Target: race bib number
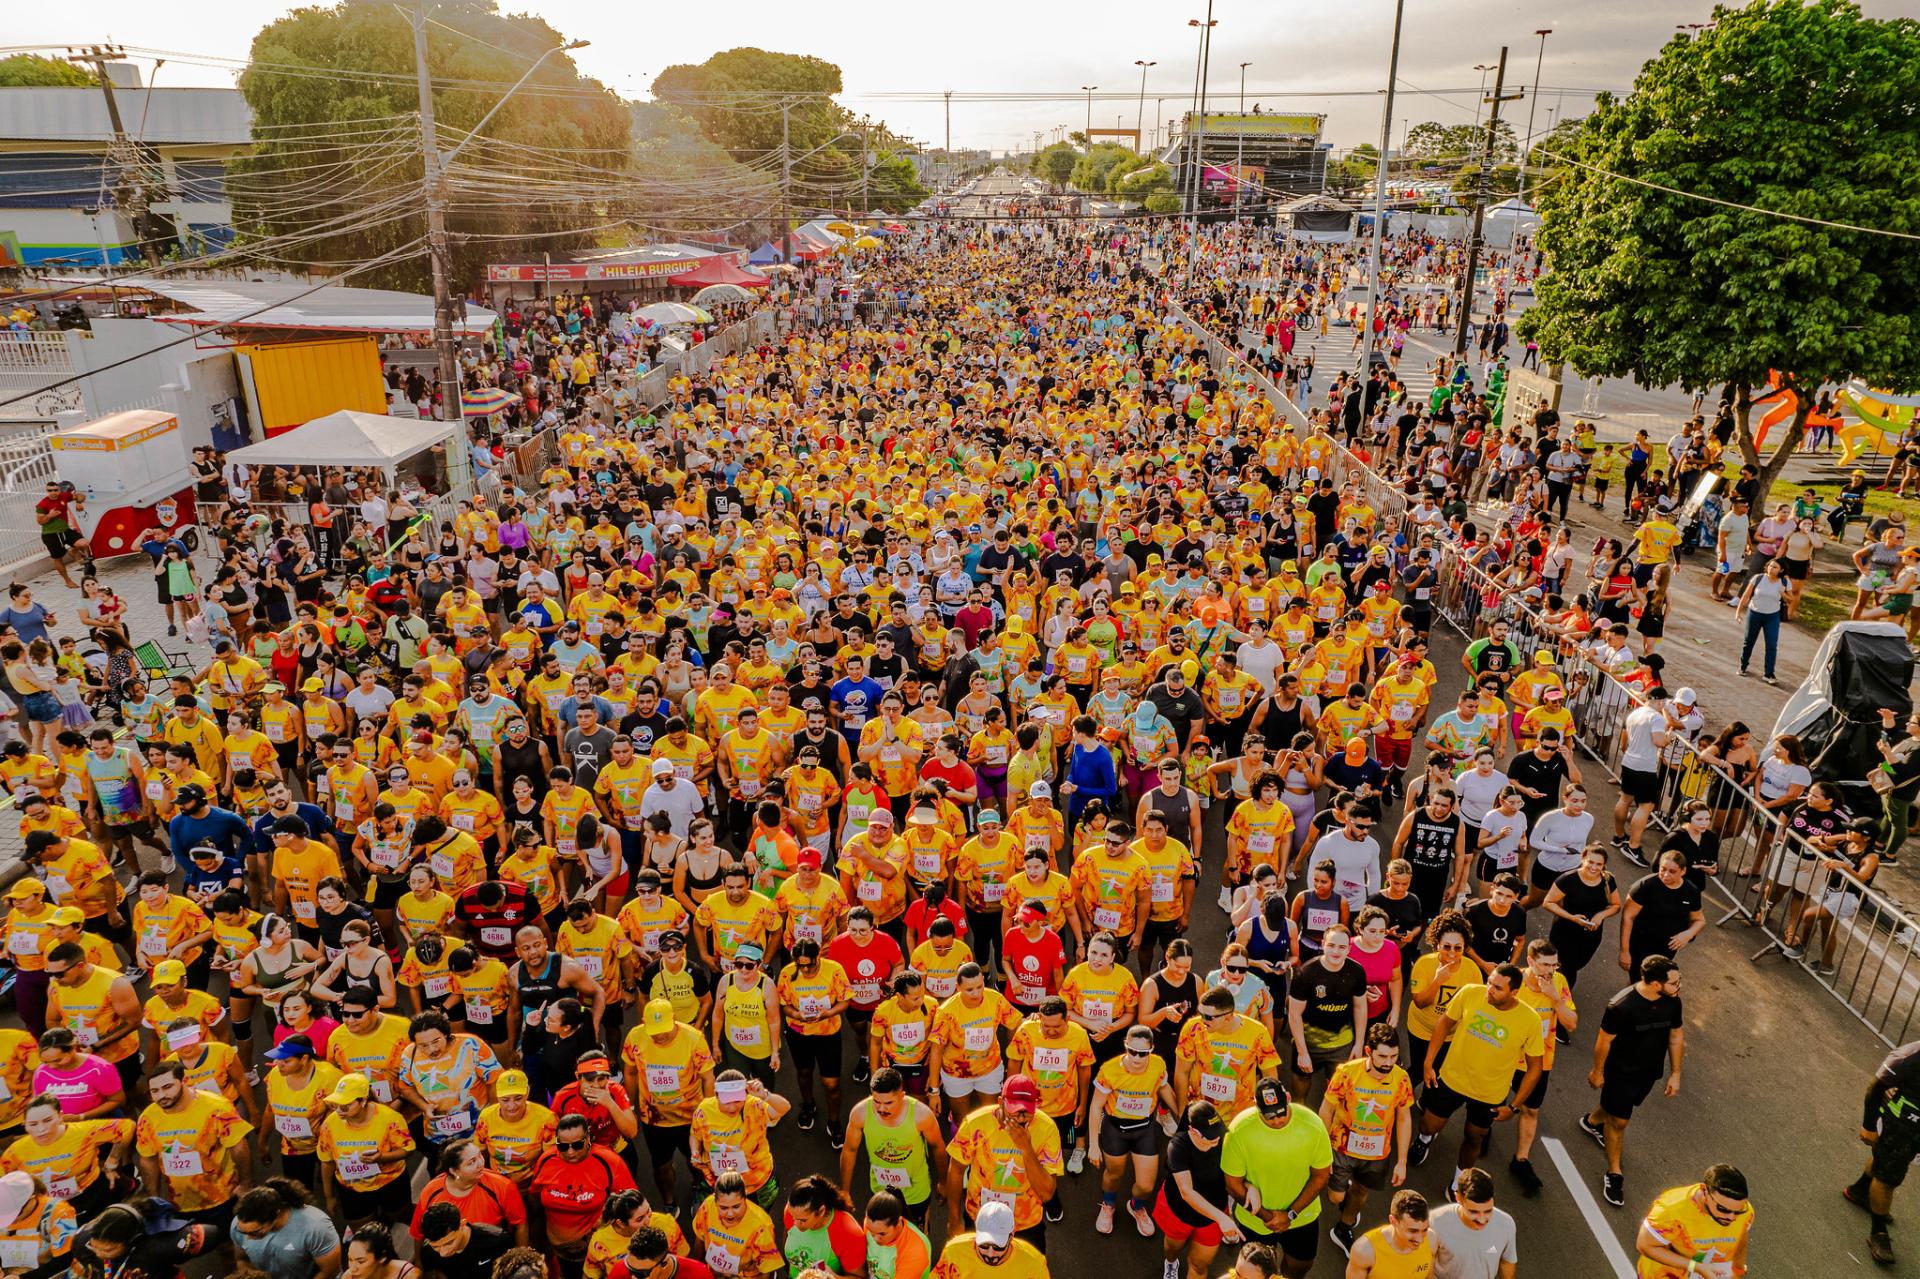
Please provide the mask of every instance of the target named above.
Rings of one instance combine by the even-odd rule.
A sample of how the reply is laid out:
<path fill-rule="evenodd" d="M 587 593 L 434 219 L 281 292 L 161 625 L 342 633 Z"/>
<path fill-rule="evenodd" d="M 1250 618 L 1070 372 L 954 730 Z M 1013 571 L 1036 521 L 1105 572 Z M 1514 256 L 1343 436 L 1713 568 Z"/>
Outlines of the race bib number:
<path fill-rule="evenodd" d="M 935 852 L 916 852 L 913 857 L 912 867 L 916 875 L 930 877 L 938 875 L 941 869 L 941 859 L 939 853 Z"/>
<path fill-rule="evenodd" d="M 1387 1136 L 1385 1132 L 1363 1134 L 1350 1132 L 1347 1137 L 1346 1146 L 1346 1153 L 1357 1158 L 1380 1158 L 1386 1154 Z"/>
<path fill-rule="evenodd" d="M 857 897 L 863 902 L 879 902 L 884 898 L 885 887 L 881 880 L 861 880 L 857 886 Z"/>
<path fill-rule="evenodd" d="M 163 1151 L 161 1159 L 163 1171 L 170 1177 L 190 1177 L 202 1175 L 204 1171 L 204 1161 L 199 1151 Z"/>
<path fill-rule="evenodd" d="M 290 1115 L 276 1115 L 275 1126 L 282 1136 L 291 1139 L 306 1139 L 314 1136 L 313 1125 L 310 1118 L 306 1116 Z"/>
<path fill-rule="evenodd" d="M 894 1190 L 907 1190 L 911 1184 L 910 1175 L 905 1169 L 885 1166 L 873 1166 L 874 1182 L 883 1187 Z"/>
<path fill-rule="evenodd" d="M 1000 766 L 1007 764 L 1008 752 L 1004 745 L 989 745 L 984 748 L 983 760 L 987 765 Z"/>
<path fill-rule="evenodd" d="M 511 929 L 505 926 L 485 926 L 480 929 L 480 939 L 483 945 L 491 947 L 502 947 L 508 945 L 511 941 Z"/>
<path fill-rule="evenodd" d="M 1172 903 L 1176 897 L 1176 886 L 1174 882 L 1163 876 L 1157 875 L 1153 877 L 1150 895 L 1152 901 L 1156 903 Z"/>
<path fill-rule="evenodd" d="M 438 999 L 443 998 L 452 990 L 452 977 L 445 975 L 425 977 L 423 981 L 423 990 L 426 997 L 430 999 Z"/>
<path fill-rule="evenodd" d="M 1250 852 L 1259 855 L 1269 855 L 1275 851 L 1275 836 L 1270 833 L 1259 833 L 1248 836 L 1248 847 Z"/>
<path fill-rule="evenodd" d="M 467 1110 L 463 1109 L 452 1113 L 433 1116 L 432 1121 L 433 1132 L 441 1136 L 461 1136 L 472 1129 L 472 1118 Z"/>
<path fill-rule="evenodd" d="M 899 1022 L 891 1024 L 889 1034 L 893 1042 L 902 1049 L 912 1049 L 924 1042 L 926 1035 L 925 1023 L 921 1019 L 908 1022 Z"/>
<path fill-rule="evenodd" d="M 1114 1111 L 1121 1116 L 1137 1119 L 1148 1117 L 1153 1111 L 1155 1099 L 1149 1095 L 1116 1094 L 1114 1098 Z"/>
<path fill-rule="evenodd" d="M 823 1017 L 831 1006 L 831 1001 L 823 997 L 813 996 L 801 996 L 798 1002 L 800 1015 L 803 1020 L 813 1020 Z"/>
<path fill-rule="evenodd" d="M 1111 931 L 1120 928 L 1122 921 L 1122 914 L 1117 908 L 1107 907 L 1096 907 L 1093 916 L 1096 927 L 1102 930 Z"/>
<path fill-rule="evenodd" d="M 1068 1069 L 1071 1059 L 1071 1053 L 1069 1049 L 1037 1047 L 1033 1050 L 1031 1059 L 1033 1067 L 1037 1070 L 1054 1074 L 1063 1074 Z"/>
<path fill-rule="evenodd" d="M 164 934 L 148 933 L 143 933 L 140 940 L 140 950 L 143 955 L 154 957 L 164 957 L 169 949 Z"/>
<path fill-rule="evenodd" d="M 729 1251 L 717 1242 L 709 1242 L 705 1255 L 707 1267 L 715 1274 L 728 1275 L 737 1275 L 739 1271 L 739 1260 Z M 720 1171 L 716 1160 L 716 1172 Z"/>
<path fill-rule="evenodd" d="M 8 940 L 8 950 L 14 955 L 37 955 L 41 949 L 39 932 L 27 930 L 17 930 L 10 934 Z"/>
<path fill-rule="evenodd" d="M 1236 1095 L 1238 1090 L 1237 1082 L 1233 1077 L 1203 1072 L 1200 1082 L 1200 1094 L 1206 1099 L 1218 1105 L 1230 1103 Z"/>
<path fill-rule="evenodd" d="M 882 996 L 880 982 L 854 982 L 850 987 L 852 1000 L 856 1003 L 865 1005 L 878 1003 Z"/>
<path fill-rule="evenodd" d="M 435 877 L 442 880 L 452 880 L 455 874 L 455 862 L 451 855 L 444 853 L 434 853 L 429 860 L 429 868 Z"/>
<path fill-rule="evenodd" d="M 455 829 L 469 833 L 475 831 L 475 815 L 469 812 L 457 812 L 452 815 L 452 824 Z"/>
<path fill-rule="evenodd" d="M 655 1094 L 674 1095 L 680 1091 L 680 1068 L 669 1065 L 655 1065 L 649 1064 L 646 1068 L 646 1080 L 648 1091 Z"/>
<path fill-rule="evenodd" d="M 762 1027 L 756 1023 L 728 1023 L 728 1040 L 737 1047 L 743 1049 L 757 1048 L 762 1041 Z"/>
<path fill-rule="evenodd" d="M 353 1156 L 339 1158 L 335 1165 L 337 1175 L 342 1182 L 355 1182 L 369 1180 L 378 1174 L 379 1166 L 377 1162 Z"/>
<path fill-rule="evenodd" d="M 494 1020 L 494 1011 L 489 1003 L 483 1000 L 468 999 L 466 1003 L 466 1021 L 478 1025 L 491 1025 Z"/>
<path fill-rule="evenodd" d="M 1016 1208 L 1018 1197 L 1014 1192 L 1010 1192 L 983 1188 L 980 1193 L 980 1203 L 982 1210 L 989 1204 L 997 1203 L 1005 1205 L 1010 1211 Z"/>
<path fill-rule="evenodd" d="M 373 865 L 381 869 L 390 870 L 397 868 L 401 863 L 403 851 L 400 847 L 381 842 L 374 845 L 369 858 Z"/>
<path fill-rule="evenodd" d="M 711 1152 L 711 1165 L 716 1176 L 728 1173 L 740 1173 L 744 1175 L 747 1170 L 747 1162 L 743 1151 L 738 1148 L 726 1146 L 715 1146 Z"/>
<path fill-rule="evenodd" d="M 976 1054 L 988 1052 L 995 1044 L 995 1029 L 991 1024 L 982 1026 L 968 1026 L 963 1029 L 963 1046 L 967 1052 Z"/>

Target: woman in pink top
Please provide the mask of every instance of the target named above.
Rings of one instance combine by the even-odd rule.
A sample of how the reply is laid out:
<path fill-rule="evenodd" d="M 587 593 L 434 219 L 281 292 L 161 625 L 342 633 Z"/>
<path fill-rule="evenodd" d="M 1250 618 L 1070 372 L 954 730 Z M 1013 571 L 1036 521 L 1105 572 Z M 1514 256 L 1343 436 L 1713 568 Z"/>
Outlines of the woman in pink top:
<path fill-rule="evenodd" d="M 1359 965 L 1366 977 L 1368 1001 L 1367 1015 L 1369 1023 L 1380 1022 L 1397 1026 L 1403 1004 L 1403 979 L 1400 947 L 1388 937 L 1389 917 L 1380 907 L 1370 905 L 1362 908 L 1354 918 L 1351 959 Z"/>
<path fill-rule="evenodd" d="M 306 1035 L 313 1046 L 316 1058 L 325 1061 L 331 1034 L 338 1028 L 339 1023 L 330 1017 L 316 1016 L 314 1003 L 304 992 L 293 991 L 282 997 L 279 1007 L 279 1019 L 273 1031 L 273 1043 L 276 1047 L 293 1035 Z"/>
<path fill-rule="evenodd" d="M 117 1068 L 100 1056 L 79 1050 L 74 1032 L 63 1026 L 45 1031 L 40 1040 L 39 1055 L 42 1064 L 36 1069 L 32 1083 L 32 1093 L 57 1099 L 63 1115 L 69 1120 L 92 1120 L 113 1116 L 125 1106 L 127 1100 Z"/>

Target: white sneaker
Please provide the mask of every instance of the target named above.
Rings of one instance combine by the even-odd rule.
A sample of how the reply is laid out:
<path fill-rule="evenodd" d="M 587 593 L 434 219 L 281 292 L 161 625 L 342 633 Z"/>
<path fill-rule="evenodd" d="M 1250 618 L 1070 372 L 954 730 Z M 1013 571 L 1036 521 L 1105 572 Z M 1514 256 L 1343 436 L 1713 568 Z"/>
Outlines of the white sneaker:
<path fill-rule="evenodd" d="M 1232 889 L 1226 886 L 1222 886 L 1218 900 L 1219 909 L 1226 913 L 1231 913 L 1232 907 Z"/>
<path fill-rule="evenodd" d="M 1085 1151 L 1076 1147 L 1070 1154 L 1066 1164 L 1067 1171 L 1071 1175 L 1078 1176 L 1084 1172 L 1087 1160 Z"/>

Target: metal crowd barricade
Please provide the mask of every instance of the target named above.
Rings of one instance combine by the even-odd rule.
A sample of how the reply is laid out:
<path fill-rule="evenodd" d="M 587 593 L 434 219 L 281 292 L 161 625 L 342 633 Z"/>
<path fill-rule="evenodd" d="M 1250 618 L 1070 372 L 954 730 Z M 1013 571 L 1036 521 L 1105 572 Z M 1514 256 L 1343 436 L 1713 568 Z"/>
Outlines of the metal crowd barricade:
<path fill-rule="evenodd" d="M 1763 941 L 1751 958 L 1784 955 L 1789 919 L 1802 954 L 1795 962 L 1889 1047 L 1909 1041 L 1920 1012 L 1920 923 L 1904 905 L 1847 872 L 1803 859 L 1803 844 L 1757 796 L 1690 743 L 1680 741 L 1662 751 L 1659 792 L 1642 846 L 1651 862 L 1661 832 L 1672 831 L 1682 807 L 1696 799 L 1708 803 L 1721 843 L 1719 869 L 1708 881 L 1727 904 L 1715 923 L 1752 927 Z M 1463 557 L 1453 544 L 1443 544 L 1433 611 L 1469 641 L 1484 634 L 1495 619 L 1508 621 L 1510 639 L 1528 664 L 1543 647 L 1555 653 L 1575 720 L 1577 746 L 1617 782 L 1625 718 L 1645 698 L 1592 659 L 1571 639 L 1558 635 L 1521 596 Z M 1406 516 L 1406 494 L 1343 446 L 1337 453 L 1340 483 L 1357 476 L 1385 531 Z M 1298 407 L 1175 303 L 1169 313 L 1201 338 L 1216 368 L 1257 385 L 1275 406 L 1298 418 Z"/>

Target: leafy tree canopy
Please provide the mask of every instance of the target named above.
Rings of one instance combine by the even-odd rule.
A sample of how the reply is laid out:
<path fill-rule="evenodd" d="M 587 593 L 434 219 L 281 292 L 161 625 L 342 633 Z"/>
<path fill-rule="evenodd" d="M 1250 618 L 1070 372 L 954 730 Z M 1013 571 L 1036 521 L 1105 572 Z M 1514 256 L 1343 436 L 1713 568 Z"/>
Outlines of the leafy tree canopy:
<path fill-rule="evenodd" d="M 409 18 L 384 0 L 344 0 L 332 6 L 299 8 L 269 24 L 255 37 L 240 87 L 254 113 L 257 139 L 252 155 L 233 164 L 236 224 L 245 237 L 305 234 L 330 223 L 327 234 L 281 253 L 288 260 L 323 263 L 365 260 L 424 236 L 424 213 L 414 212 L 422 172 L 417 137 L 393 119 L 418 110 L 413 37 Z M 594 242 L 590 227 L 620 213 L 608 187 L 628 166 L 630 121 L 625 104 L 597 82 L 582 77 L 566 55 L 549 56 L 458 160 L 448 221 L 453 238 L 456 280 L 469 280 L 502 251 L 496 241 L 463 241 L 470 234 L 537 236 L 540 249 L 558 252 Z M 443 152 L 454 147 L 541 55 L 565 40 L 539 17 L 501 14 L 492 0 L 442 0 L 427 31 L 428 58 Z M 429 269 L 422 253 L 360 278 L 359 282 L 423 288 Z M 410 192 L 416 197 L 403 208 L 387 205 Z"/>
<path fill-rule="evenodd" d="M 1776 213 L 1920 235 L 1920 22 L 1868 20 L 1849 0 L 1758 0 L 1745 7 L 1718 7 L 1711 30 L 1672 40 L 1642 71 L 1625 99 L 1604 97 L 1560 152 L 1568 164 L 1539 194 L 1543 223 L 1538 238 L 1551 266 L 1538 285 L 1539 303 L 1519 320 L 1520 333 L 1538 339 L 1544 355 L 1590 375 L 1629 376 L 1645 386 L 1732 387 L 1739 445 L 1750 464 L 1762 464 L 1746 426 L 1750 396 L 1776 369 L 1802 392 L 1853 374 L 1902 391 L 1920 387 L 1920 256 L 1913 241 L 1799 221 Z M 1777 442 L 1796 442 L 1812 395 L 1800 395 L 1800 419 Z M 1790 448 L 1780 447 L 1764 468 L 1769 479 L 1784 464 Z"/>
<path fill-rule="evenodd" d="M 74 64 L 33 54 L 18 54 L 0 58 L 0 87 L 77 87 L 93 85 L 97 82 L 91 73 Z"/>

